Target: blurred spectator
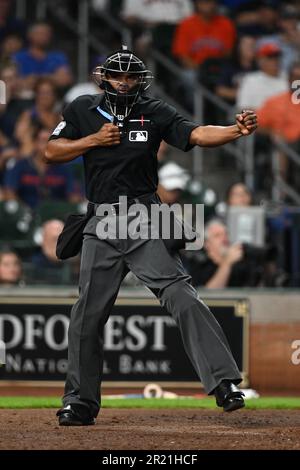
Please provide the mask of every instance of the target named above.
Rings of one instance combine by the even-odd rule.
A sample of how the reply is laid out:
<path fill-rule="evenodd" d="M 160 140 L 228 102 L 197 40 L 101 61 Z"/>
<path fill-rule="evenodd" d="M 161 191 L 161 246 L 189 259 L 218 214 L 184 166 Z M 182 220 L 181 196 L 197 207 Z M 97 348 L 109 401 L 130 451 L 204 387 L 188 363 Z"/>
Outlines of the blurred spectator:
<path fill-rule="evenodd" d="M 153 39 L 156 47 L 166 52 L 170 50 L 175 26 L 183 19 L 192 14 L 193 10 L 191 0 L 152 0 L 150 3 L 149 0 L 123 0 L 123 6 L 121 16 L 127 24 L 132 30 L 135 40 L 135 49 L 138 54 L 145 55 L 147 48 Z"/>
<path fill-rule="evenodd" d="M 217 83 L 216 92 L 220 97 L 226 100 L 231 104 L 235 104 L 237 96 L 238 89 L 245 74 L 253 71 L 256 69 L 255 58 L 255 46 L 256 42 L 254 38 L 250 36 L 243 36 L 239 39 L 233 58 L 230 60 L 226 61 L 222 67 L 219 79 Z"/>
<path fill-rule="evenodd" d="M 280 11 L 280 15 L 279 22 L 280 30 L 279 34 L 272 36 L 272 39 L 277 42 L 282 51 L 281 66 L 282 70 L 288 71 L 293 63 L 300 59 L 300 29 L 299 25 L 300 13 L 299 8 L 291 5 L 284 5 Z"/>
<path fill-rule="evenodd" d="M 255 37 L 259 36 L 258 30 L 260 27 L 259 22 L 260 20 L 258 12 L 258 7 L 257 2 L 253 1 L 248 1 L 243 3 L 242 3 L 231 8 L 231 14 L 233 18 L 239 35 L 249 35 Z"/>
<path fill-rule="evenodd" d="M 251 35 L 255 37 L 258 37 L 276 34 L 279 30 L 278 24 L 280 0 L 255 0 L 244 3 L 246 4 L 240 6 L 235 11 L 235 21 L 239 35 Z"/>
<path fill-rule="evenodd" d="M 28 158 L 24 158 L 17 162 L 13 168 L 7 170 L 4 180 L 4 196 L 6 200 L 19 199 L 34 209 L 44 200 L 52 199 L 53 201 L 57 200 L 74 202 L 78 202 L 78 196 L 74 192 L 74 181 L 69 165 L 47 165 L 44 160 L 44 152 L 51 132 L 46 129 L 37 129 L 34 136 L 35 145 L 33 154 Z"/>
<path fill-rule="evenodd" d="M 4 65 L 0 69 L 0 79 L 5 82 L 6 88 L 6 104 L 0 104 L 0 127 L 5 136 L 11 139 L 13 138 L 16 123 L 18 116 L 32 105 L 32 101 L 27 99 L 23 99 L 21 95 L 21 86 L 18 74 L 18 69 L 14 63 L 11 62 Z"/>
<path fill-rule="evenodd" d="M 43 22 L 37 22 L 30 26 L 27 37 L 29 43 L 28 48 L 18 52 L 12 56 L 19 68 L 19 72 L 23 81 L 24 87 L 29 93 L 34 87 L 38 77 L 43 76 L 51 77 L 58 88 L 63 88 L 69 86 L 73 80 L 68 59 L 64 53 L 60 51 L 51 51 L 50 47 L 52 40 L 53 33 L 52 26 Z"/>
<path fill-rule="evenodd" d="M 296 81 L 300 82 L 300 62 L 299 62 L 292 65 L 289 75 L 289 80 L 290 86 L 289 90 L 274 96 L 266 100 L 260 108 L 258 109 L 259 131 L 272 137 L 278 136 L 284 140 L 296 151 L 300 154 L 300 135 L 299 104 L 294 103 L 291 95 L 295 92 L 291 85 Z M 288 168 L 288 160 L 283 154 L 280 160 L 281 172 L 282 178 L 295 180 L 293 175 L 287 178 Z"/>
<path fill-rule="evenodd" d="M 25 31 L 25 24 L 21 21 L 15 18 L 13 8 L 15 4 L 15 0 L 0 0 L 0 39 L 1 43 L 6 36 L 16 32 L 22 36 L 24 35 Z"/>
<path fill-rule="evenodd" d="M 257 59 L 259 71 L 250 73 L 245 75 L 238 92 L 237 101 L 237 109 L 241 110 L 249 107 L 256 110 L 262 106 L 267 99 L 288 90 L 288 78 L 285 72 L 280 71 L 281 50 L 276 42 L 269 40 L 258 45 L 257 50 Z M 272 180 L 272 172 L 270 169 L 270 141 L 268 137 L 262 134 L 256 133 L 254 153 L 255 155 L 255 189 L 265 194 L 271 190 Z"/>
<path fill-rule="evenodd" d="M 30 282 L 42 284 L 56 284 L 69 283 L 71 274 L 69 263 L 63 263 L 56 257 L 56 245 L 58 237 L 64 226 L 62 221 L 53 219 L 44 223 L 42 227 L 42 238 L 41 247 L 39 251 L 33 255 L 30 261 L 30 270 L 28 270 L 28 277 Z"/>
<path fill-rule="evenodd" d="M 1 131 L 0 134 L 0 200 L 2 200 L 4 196 L 2 193 L 2 188 L 4 184 L 4 178 L 6 171 L 10 168 L 15 165 L 20 156 L 18 147 L 14 144 L 8 141 L 1 138 Z M 4 145 L 1 143 L 4 142 Z"/>
<path fill-rule="evenodd" d="M 20 286 L 22 278 L 22 265 L 21 260 L 16 253 L 10 250 L 2 250 L 0 253 L 0 287 L 16 286 Z"/>
<path fill-rule="evenodd" d="M 256 33 L 261 36 L 264 35 L 268 35 L 276 33 L 278 30 L 278 25 L 279 11 L 280 1 L 276 0 L 263 0 L 259 2 L 259 6 L 257 10 L 258 18 L 258 27 Z"/>
<path fill-rule="evenodd" d="M 220 72 L 221 61 L 220 60 L 230 55 L 232 51 L 236 37 L 235 27 L 232 21 L 228 18 L 218 13 L 216 0 L 196 0 L 195 5 L 196 10 L 195 14 L 182 21 L 178 26 L 175 33 L 173 43 L 173 54 L 180 62 L 184 69 L 181 75 L 182 89 L 179 93 L 183 96 L 184 103 L 190 111 L 193 111 L 193 91 L 199 78 L 203 84 L 213 88 Z"/>
<path fill-rule="evenodd" d="M 268 42 L 259 46 L 256 52 L 259 69 L 259 71 L 249 73 L 245 75 L 238 91 L 237 100 L 237 107 L 242 110 L 247 108 L 256 109 L 262 105 L 266 99 L 288 89 L 288 81 L 285 74 L 280 72 L 280 66 L 281 50 L 275 42 Z"/>
<path fill-rule="evenodd" d="M 230 245 L 226 226 L 219 220 L 213 219 L 205 226 L 205 238 L 204 249 L 197 254 L 189 255 L 186 267 L 191 276 L 195 286 L 202 286 L 212 289 L 221 289 L 227 287 L 248 287 L 258 285 L 262 278 L 263 272 L 263 258 L 264 256 L 260 250 L 244 244 L 236 244 Z"/>
<path fill-rule="evenodd" d="M 147 25 L 154 25 L 160 23 L 170 23 L 175 24 L 192 13 L 192 5 L 190 0 L 152 0 L 150 3 L 149 0 L 123 0 L 122 16 L 128 24 L 137 23 L 142 22 Z"/>
<path fill-rule="evenodd" d="M 8 140 L 0 130 L 0 201 L 2 200 L 4 196 L 3 193 L 3 185 L 4 175 L 6 167 L 6 161 L 3 157 L 3 150 L 7 144 L 8 142 Z"/>
<path fill-rule="evenodd" d="M 0 64 L 5 64 L 10 61 L 11 61 L 11 56 L 19 51 L 23 48 L 24 42 L 22 37 L 17 33 L 11 33 L 3 39 L 1 46 L 0 53 Z"/>
<path fill-rule="evenodd" d="M 244 207 L 248 207 L 253 205 L 253 196 L 250 190 L 245 183 L 239 181 L 232 184 L 228 187 L 225 193 L 225 201 L 220 201 L 216 206 L 216 214 L 219 219 L 225 222 L 228 214 L 228 208 L 233 206 Z"/>
<path fill-rule="evenodd" d="M 160 168 L 158 173 L 159 179 L 158 193 L 162 202 L 168 204 L 173 204 L 179 202 L 182 192 L 186 186 L 188 181 L 190 178 L 186 170 L 174 162 L 168 162 Z"/>
<path fill-rule="evenodd" d="M 266 100 L 263 104 L 257 111 L 259 122 L 259 130 L 270 135 L 277 135 L 284 139 L 288 144 L 296 144 L 300 143 L 300 135 L 299 104 L 297 105 L 292 99 L 292 95 L 295 91 L 292 87 L 294 81 L 298 81 L 300 84 L 300 61 L 291 66 L 289 74 L 289 89 Z"/>
<path fill-rule="evenodd" d="M 57 97 L 56 88 L 51 78 L 39 78 L 34 88 L 35 98 L 33 106 L 21 114 L 16 124 L 15 131 L 15 137 L 20 145 L 20 151 L 22 155 L 28 155 L 32 153 L 34 145 L 32 136 L 35 128 L 40 127 L 47 129 L 54 129 L 60 121 L 60 114 L 57 109 Z"/>
<path fill-rule="evenodd" d="M 42 231 L 42 236 L 41 251 L 33 256 L 32 260 L 33 264 L 37 267 L 48 267 L 53 265 L 53 262 L 56 266 L 59 261 L 56 255 L 56 246 L 57 240 L 59 235 L 63 229 L 64 225 L 62 221 L 53 219 L 48 221 L 43 224 Z"/>
<path fill-rule="evenodd" d="M 207 59 L 212 58 L 222 58 L 231 54 L 236 36 L 234 25 L 230 19 L 217 13 L 217 0 L 195 0 L 195 6 L 196 10 L 195 14 L 184 20 L 178 25 L 174 38 L 173 49 L 174 55 L 179 59 L 183 66 L 189 69 L 195 69 Z"/>
<path fill-rule="evenodd" d="M 193 13 L 192 3 L 191 0 L 154 0 L 150 2 L 147 0 L 123 0 L 123 6 L 121 15 L 129 26 L 137 25 L 141 28 L 148 27 L 152 27 L 163 23 L 176 25 L 179 22 Z"/>
<path fill-rule="evenodd" d="M 242 182 L 238 182 L 231 185 L 228 189 L 226 193 L 226 202 L 228 206 L 242 206 L 246 207 L 251 205 L 253 201 L 252 200 L 252 196 L 251 192 L 247 186 L 243 183 Z"/>

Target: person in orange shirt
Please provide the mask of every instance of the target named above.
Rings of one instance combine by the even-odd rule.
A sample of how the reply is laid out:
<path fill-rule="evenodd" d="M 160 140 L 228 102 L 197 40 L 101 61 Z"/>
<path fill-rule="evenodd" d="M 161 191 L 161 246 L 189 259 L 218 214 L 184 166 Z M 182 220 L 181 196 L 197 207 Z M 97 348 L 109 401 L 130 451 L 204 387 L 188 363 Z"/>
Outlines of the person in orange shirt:
<path fill-rule="evenodd" d="M 293 82 L 300 81 L 300 62 L 297 62 L 290 67 L 289 80 L 290 86 L 288 91 L 276 95 L 264 101 L 263 105 L 258 109 L 257 113 L 260 125 L 260 131 L 273 135 L 277 135 L 282 138 L 288 143 L 293 144 L 300 141 L 300 104 L 293 103 L 292 96 L 294 90 L 292 87 Z"/>
<path fill-rule="evenodd" d="M 223 58 L 231 53 L 236 37 L 236 32 L 233 22 L 227 17 L 218 14 L 217 9 L 217 0 L 195 0 L 196 13 L 180 22 L 175 32 L 173 43 L 173 53 L 181 62 L 186 68 L 196 68 L 209 58 Z"/>
<path fill-rule="evenodd" d="M 300 154 L 300 105 L 299 100 L 292 99 L 296 89 L 291 86 L 296 82 L 300 83 L 300 62 L 296 62 L 291 66 L 289 74 L 289 82 L 290 86 L 288 91 L 276 95 L 264 101 L 263 105 L 257 110 L 258 121 L 260 125 L 260 132 L 261 132 L 270 136 L 278 136 L 284 140 L 295 150 Z M 282 154 L 280 163 L 280 167 L 282 177 L 287 178 L 288 174 L 288 163 L 286 157 Z"/>
<path fill-rule="evenodd" d="M 207 65 L 207 70 L 202 70 L 203 79 L 207 80 L 204 85 L 209 86 L 213 80 L 210 76 L 215 76 L 218 67 L 215 62 L 211 64 L 211 73 L 210 71 L 209 60 L 213 61 L 229 56 L 233 48 L 236 37 L 236 31 L 233 22 L 228 18 L 222 15 L 219 15 L 217 10 L 218 4 L 217 0 L 195 0 L 195 14 L 181 21 L 175 31 L 172 47 L 172 51 L 175 58 L 177 58 L 183 67 L 181 78 L 181 88 L 180 93 L 183 98 L 185 104 L 189 110 L 193 111 L 193 94 L 199 75 L 200 67 Z"/>

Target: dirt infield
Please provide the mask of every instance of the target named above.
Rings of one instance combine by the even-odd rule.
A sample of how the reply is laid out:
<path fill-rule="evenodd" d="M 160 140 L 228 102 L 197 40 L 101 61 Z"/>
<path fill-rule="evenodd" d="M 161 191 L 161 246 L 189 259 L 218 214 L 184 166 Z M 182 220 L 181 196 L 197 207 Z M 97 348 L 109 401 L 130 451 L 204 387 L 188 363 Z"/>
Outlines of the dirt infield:
<path fill-rule="evenodd" d="M 266 411 L 260 410 L 240 410 L 231 414 L 226 414 L 219 410 L 172 409 L 158 410 L 130 409 L 102 409 L 95 426 L 66 428 L 58 427 L 54 409 L 16 410 L 0 410 L 0 420 L 3 430 L 0 435 L 0 449 L 21 449 L 66 450 L 70 449 L 91 450 L 132 450 L 141 449 L 145 450 L 216 449 L 295 449 L 300 450 L 300 410 L 289 411 L 275 410 Z"/>

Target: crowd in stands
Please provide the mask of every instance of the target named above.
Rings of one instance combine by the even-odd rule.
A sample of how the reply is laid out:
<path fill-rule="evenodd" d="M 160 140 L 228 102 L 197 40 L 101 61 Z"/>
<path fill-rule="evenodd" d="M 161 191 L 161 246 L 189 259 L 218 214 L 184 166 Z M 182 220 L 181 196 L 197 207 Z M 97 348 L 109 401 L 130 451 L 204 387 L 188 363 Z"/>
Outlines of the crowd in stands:
<path fill-rule="evenodd" d="M 180 68 L 180 74 L 170 81 L 168 73 L 158 68 L 156 79 L 190 112 L 194 111 L 194 90 L 200 82 L 235 110 L 250 108 L 257 110 L 259 125 L 255 145 L 255 154 L 264 153 L 268 166 L 273 139 L 283 139 L 295 152 L 300 153 L 300 105 L 292 99 L 295 87 L 300 87 L 300 6 L 298 1 L 260 0 L 91 0 L 92 11 L 100 18 L 104 12 L 111 14 L 131 31 L 135 52 L 146 60 L 152 47 L 171 58 Z M 65 264 L 56 259 L 54 246 L 68 212 L 83 212 L 85 207 L 82 158 L 65 165 L 47 165 L 43 158 L 45 147 L 50 134 L 60 121 L 63 107 L 81 94 L 99 92 L 90 75 L 85 83 L 77 83 L 74 65 L 63 47 L 54 47 L 53 25 L 45 21 L 27 23 L 15 18 L 14 0 L 0 0 L 0 79 L 6 84 L 6 101 L 0 104 L 0 284 L 20 286 L 33 283 L 76 283 L 79 259 Z M 227 196 L 205 186 L 205 181 L 198 181 L 176 162 L 166 144 L 162 143 L 159 153 L 159 194 L 164 203 L 205 202 L 205 247 L 198 253 L 183 254 L 183 261 L 190 272 L 195 285 L 210 288 L 289 285 L 289 264 L 282 257 L 278 244 L 288 244 L 284 230 L 292 224 L 289 209 L 266 221 L 266 248 L 260 251 L 247 242 L 232 240 L 227 225 L 226 211 L 219 209 L 223 199 L 227 209 L 231 206 L 249 207 L 260 204 L 241 181 L 230 187 Z M 283 153 L 280 158 L 280 172 L 283 179 L 299 191 L 300 183 L 298 173 Z M 261 168 L 257 162 L 257 190 L 263 190 L 265 165 Z M 90 55 L 91 71 L 103 58 Z M 218 116 L 206 106 L 205 119 Z M 295 276 L 299 286 L 300 276 L 299 271 Z"/>
<path fill-rule="evenodd" d="M 292 0 L 143 0 L 119 0 L 112 2 L 105 0 L 93 0 L 92 4 L 99 17 L 103 11 L 109 11 L 114 17 L 118 17 L 131 31 L 135 50 L 147 60 L 150 47 L 153 47 L 169 57 L 180 66 L 179 76 L 170 78 L 168 70 L 159 65 L 157 72 L 160 83 L 190 112 L 194 112 L 194 92 L 198 83 L 202 84 L 235 109 L 239 110 L 251 107 L 264 115 L 270 99 L 275 98 L 276 112 L 269 111 L 269 115 L 281 115 L 276 120 L 276 124 L 262 120 L 260 127 L 260 134 L 255 143 L 256 166 L 255 189 L 261 192 L 270 192 L 270 182 L 265 173 L 270 171 L 271 150 L 274 137 L 284 138 L 293 149 L 299 152 L 299 137 L 300 125 L 299 120 L 293 117 L 297 115 L 298 107 L 291 104 L 289 97 L 291 93 L 291 83 L 297 83 L 300 57 L 300 9 L 299 2 Z M 204 101 L 204 122 L 224 121 L 225 117 L 213 108 L 213 104 Z M 282 154 L 280 168 L 281 177 L 289 184 L 294 184 L 295 168 L 288 170 L 287 159 Z M 270 101 L 273 109 L 274 102 Z"/>

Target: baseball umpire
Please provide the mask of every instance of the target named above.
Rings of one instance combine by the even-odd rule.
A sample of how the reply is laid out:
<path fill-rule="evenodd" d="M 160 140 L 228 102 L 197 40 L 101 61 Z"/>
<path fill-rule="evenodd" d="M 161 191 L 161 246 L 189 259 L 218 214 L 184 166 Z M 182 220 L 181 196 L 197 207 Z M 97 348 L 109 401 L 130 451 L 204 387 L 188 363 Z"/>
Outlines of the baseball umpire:
<path fill-rule="evenodd" d="M 157 151 L 162 140 L 186 152 L 196 145 L 207 147 L 221 145 L 252 133 L 257 128 L 257 118 L 253 111 L 244 111 L 236 117 L 236 124 L 229 126 L 203 126 L 189 121 L 177 113 L 176 109 L 160 100 L 146 96 L 144 92 L 148 88 L 153 77 L 142 61 L 124 46 L 120 50 L 108 56 L 103 65 L 96 68 L 95 77 L 103 93 L 80 96 L 67 106 L 63 113 L 63 120 L 53 132 L 46 149 L 45 158 L 48 163 L 65 163 L 83 154 L 87 195 L 90 213 L 84 228 L 79 286 L 79 298 L 72 309 L 69 333 L 68 370 L 62 407 L 57 413 L 60 425 L 93 425 L 100 409 L 101 399 L 100 392 L 103 362 L 103 329 L 117 296 L 121 282 L 130 270 L 156 295 L 160 302 L 172 315 L 180 330 L 185 350 L 207 393 L 216 397 L 216 403 L 226 411 L 232 411 L 244 406 L 243 394 L 237 386 L 242 379 L 222 329 L 206 305 L 200 300 L 196 291 L 191 284 L 191 278 L 183 267 L 178 251 L 170 251 L 162 239 L 102 239 L 97 236 L 98 210 L 100 204 L 108 204 L 111 210 L 110 217 L 119 218 L 119 196 L 127 196 L 127 207 L 134 203 L 159 204 L 160 200 L 156 192 L 158 182 L 157 171 Z"/>

